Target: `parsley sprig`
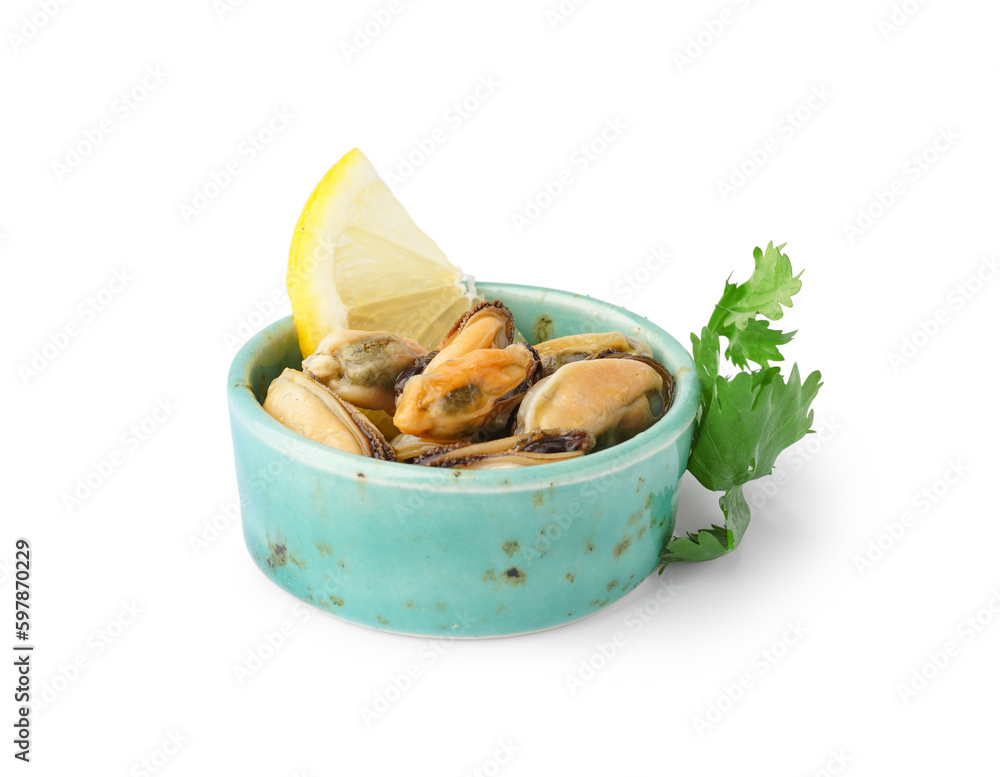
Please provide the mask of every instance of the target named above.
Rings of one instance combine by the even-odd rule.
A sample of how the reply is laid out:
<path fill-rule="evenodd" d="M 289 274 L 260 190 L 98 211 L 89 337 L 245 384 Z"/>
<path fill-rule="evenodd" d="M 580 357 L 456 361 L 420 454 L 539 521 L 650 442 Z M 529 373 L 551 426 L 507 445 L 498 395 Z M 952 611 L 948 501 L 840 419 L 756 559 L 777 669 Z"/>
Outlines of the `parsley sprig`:
<path fill-rule="evenodd" d="M 810 407 L 822 384 L 820 372 L 814 371 L 802 382 L 797 363 L 793 365 L 786 379 L 772 362 L 784 361 L 778 348 L 790 342 L 796 333 L 771 329 L 769 322 L 783 318 L 783 307 L 792 307 L 792 298 L 801 288 L 800 275 L 793 275 L 789 258 L 781 252 L 784 247 L 769 243 L 767 249 L 754 248 L 755 269 L 749 280 L 736 286 L 728 281 L 708 325 L 691 337 L 695 364 L 703 388 L 688 470 L 709 490 L 724 492 L 719 501 L 725 520 L 723 524 L 670 540 L 660 562 L 664 564 L 710 560 L 737 548 L 752 516 L 741 487 L 750 481 L 770 474 L 779 453 L 812 431 L 813 413 Z M 738 370 L 732 378 L 719 374 L 723 357 Z M 721 338 L 727 339 L 724 353 L 721 349 Z"/>

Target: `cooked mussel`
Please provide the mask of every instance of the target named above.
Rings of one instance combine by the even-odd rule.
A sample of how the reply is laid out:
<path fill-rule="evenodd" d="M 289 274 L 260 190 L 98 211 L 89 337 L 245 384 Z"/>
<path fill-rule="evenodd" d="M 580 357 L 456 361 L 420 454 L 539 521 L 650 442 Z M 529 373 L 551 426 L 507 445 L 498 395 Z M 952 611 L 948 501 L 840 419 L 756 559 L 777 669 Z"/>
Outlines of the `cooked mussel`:
<path fill-rule="evenodd" d="M 303 360 L 303 371 L 315 378 L 349 402 L 365 409 L 392 411 L 395 399 L 395 384 L 401 373 L 412 367 L 417 359 L 427 355 L 427 350 L 411 339 L 388 332 L 378 331 L 343 330 L 331 333 L 320 342 L 316 352 Z"/>
<path fill-rule="evenodd" d="M 445 362 L 480 349 L 505 348 L 513 342 L 515 329 L 512 315 L 509 309 L 498 299 L 491 302 L 483 302 L 478 304 L 460 318 L 444 337 L 431 361 L 427 364 L 423 371 L 429 373 Z"/>
<path fill-rule="evenodd" d="M 594 437 L 584 430 L 544 429 L 520 435 L 474 444 L 457 444 L 433 449 L 416 458 L 413 463 L 424 466 L 465 469 L 496 469 L 538 465 L 582 456 L 593 448 L 595 443 Z"/>
<path fill-rule="evenodd" d="M 623 441 L 648 428 L 666 412 L 672 401 L 674 380 L 664 366 L 651 357 L 608 350 L 600 352 L 583 360 L 566 364 L 551 375 L 540 380 L 527 392 L 518 410 L 513 432 L 520 434 L 543 428 L 584 428 L 596 438 L 596 449 L 605 448 Z"/>
<path fill-rule="evenodd" d="M 344 401 L 318 380 L 287 367 L 270 385 L 263 406 L 264 410 L 285 426 L 313 440 L 345 452 L 386 460 L 396 461 L 395 453 L 376 426 L 348 402 Z"/>
<path fill-rule="evenodd" d="M 549 375 L 566 364 L 582 360 L 606 350 L 614 350 L 625 353 L 652 356 L 652 351 L 648 344 L 637 338 L 627 336 L 619 331 L 598 333 L 585 333 L 555 338 L 535 345 L 542 364 L 544 375 Z"/>
<path fill-rule="evenodd" d="M 425 454 L 439 450 L 444 447 L 455 447 L 468 443 L 457 443 L 447 440 L 436 440 L 432 438 L 427 438 L 401 433 L 392 439 L 390 443 L 395 451 L 398 461 L 405 462 L 410 462 Z"/>
<path fill-rule="evenodd" d="M 535 350 L 524 342 L 502 348 L 479 349 L 443 363 L 434 369 L 411 377 L 405 384 L 397 400 L 394 422 L 401 432 L 421 437 L 452 440 L 467 437 L 481 431 L 492 432 L 503 428 L 510 413 L 540 375 L 540 364 Z"/>

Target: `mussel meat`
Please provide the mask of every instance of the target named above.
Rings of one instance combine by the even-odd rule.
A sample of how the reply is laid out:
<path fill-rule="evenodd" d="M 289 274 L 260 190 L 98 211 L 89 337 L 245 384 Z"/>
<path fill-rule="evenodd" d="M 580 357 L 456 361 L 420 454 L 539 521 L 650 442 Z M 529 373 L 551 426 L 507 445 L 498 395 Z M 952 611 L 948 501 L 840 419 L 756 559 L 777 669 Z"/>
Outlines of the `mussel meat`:
<path fill-rule="evenodd" d="M 293 369 L 287 368 L 270 384 L 263 407 L 270 415 L 287 427 L 313 440 L 342 451 L 384 460 L 396 461 L 395 452 L 375 425 L 354 407 L 317 380 Z"/>
<path fill-rule="evenodd" d="M 566 364 L 550 376 L 542 378 L 527 392 L 518 410 L 513 433 L 520 434 L 543 428 L 579 428 L 589 431 L 596 439 L 595 449 L 602 449 L 626 440 L 649 427 L 665 413 L 672 402 L 674 379 L 663 365 L 651 357 L 608 350 L 595 354 L 583 360 Z"/>
<path fill-rule="evenodd" d="M 543 464 L 582 456 L 593 448 L 595 443 L 594 437 L 584 430 L 545 429 L 476 444 L 459 444 L 433 449 L 416 458 L 414 464 L 436 467 L 468 469 L 502 469 Z"/>
<path fill-rule="evenodd" d="M 587 333 L 564 336 L 539 343 L 535 347 L 539 355 L 545 376 L 549 375 L 566 364 L 582 360 L 594 354 L 610 349 L 625 353 L 652 356 L 652 351 L 648 344 L 637 338 L 627 336 L 620 332 Z"/>
<path fill-rule="evenodd" d="M 443 363 L 434 369 L 411 377 L 405 384 L 397 400 L 394 422 L 401 432 L 421 437 L 452 440 L 464 438 L 483 430 L 489 433 L 503 428 L 510 413 L 540 375 L 540 364 L 535 350 L 524 342 L 502 348 L 479 349 Z"/>
<path fill-rule="evenodd" d="M 388 332 L 378 331 L 343 330 L 331 333 L 320 342 L 317 351 L 303 360 L 303 371 L 315 378 L 349 402 L 365 409 L 391 411 L 394 407 L 396 381 L 402 372 L 411 367 L 417 359 L 427 354 L 427 350 L 411 339 Z"/>
<path fill-rule="evenodd" d="M 429 452 L 439 450 L 444 446 L 453 447 L 468 444 L 464 442 L 460 443 L 447 440 L 437 440 L 408 434 L 400 433 L 389 442 L 395 450 L 398 461 L 409 462 Z"/>
<path fill-rule="evenodd" d="M 449 360 L 465 355 L 475 350 L 493 348 L 503 349 L 512 343 L 515 329 L 512 315 L 509 309 L 498 300 L 478 304 L 460 318 L 442 340 L 433 358 L 424 368 L 424 372 L 430 372 Z"/>

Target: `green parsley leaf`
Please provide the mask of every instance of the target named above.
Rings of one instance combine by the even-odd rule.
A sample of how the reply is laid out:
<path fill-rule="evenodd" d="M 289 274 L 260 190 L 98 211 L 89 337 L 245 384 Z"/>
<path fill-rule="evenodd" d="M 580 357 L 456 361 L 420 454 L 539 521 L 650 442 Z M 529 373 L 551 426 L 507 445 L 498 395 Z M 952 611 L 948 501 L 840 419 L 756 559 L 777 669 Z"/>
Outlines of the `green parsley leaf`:
<path fill-rule="evenodd" d="M 734 326 L 727 328 L 721 333 L 728 338 L 729 342 L 725 355 L 731 362 L 742 369 L 747 369 L 749 360 L 767 369 L 770 361 L 783 361 L 784 359 L 777 347 L 791 342 L 796 332 L 783 332 L 779 330 L 770 329 L 768 322 L 762 319 L 752 319 L 747 321 L 744 329 L 739 329 Z"/>
<path fill-rule="evenodd" d="M 692 333 L 691 337 L 696 371 L 702 387 L 702 394 L 701 407 L 707 407 L 715 395 L 715 384 L 719 369 L 720 354 L 720 344 L 718 335 L 712 332 L 707 327 L 702 329 L 702 338 L 700 339 Z"/>
<path fill-rule="evenodd" d="M 661 560 L 664 565 L 659 572 L 668 564 L 678 562 L 689 562 L 710 560 L 724 555 L 737 546 L 742 538 L 750 519 L 750 510 L 743 493 L 742 486 L 734 486 L 718 500 L 726 518 L 726 527 L 715 526 L 684 537 L 675 537 L 669 542 Z"/>
<path fill-rule="evenodd" d="M 662 564 L 708 560 L 725 554 L 739 545 L 752 516 L 741 486 L 754 479 L 769 475 L 779 454 L 810 432 L 814 414 L 810 408 L 822 384 L 820 372 L 813 372 L 802 382 L 797 364 L 793 364 L 786 381 L 779 368 L 769 363 L 784 360 L 778 348 L 790 342 L 796 333 L 771 329 L 765 319 L 779 320 L 802 284 L 781 247 L 769 243 L 766 250 L 754 249 L 755 269 L 750 279 L 739 285 L 728 282 L 707 327 L 691 337 L 697 374 L 702 384 L 702 396 L 688 469 L 707 489 L 724 492 L 719 501 L 726 523 L 670 540 L 661 559 Z M 738 371 L 731 379 L 721 375 L 720 338 L 725 337 L 729 343 L 723 355 Z M 750 362 L 759 365 L 759 369 L 749 370 Z"/>
<path fill-rule="evenodd" d="M 709 324 L 709 328 L 722 334 L 724 329 L 731 326 L 742 329 L 759 314 L 773 320 L 779 320 L 783 316 L 782 306 L 792 307 L 791 297 L 801 289 L 800 276 L 793 276 L 790 260 L 782 251 L 784 244 L 776 248 L 770 243 L 763 253 L 759 247 L 754 249 L 755 269 L 750 279 L 743 284 L 735 285 L 727 281 L 724 293 Z"/>
<path fill-rule="evenodd" d="M 820 372 L 813 372 L 802 385 L 797 364 L 792 368 L 787 384 L 780 375 L 774 374 L 769 383 L 755 386 L 751 373 L 739 372 L 731 379 L 718 377 L 716 383 L 716 397 L 702 416 L 697 440 L 687 467 L 703 485 L 711 490 L 724 491 L 771 473 L 776 458 L 783 450 L 809 433 L 814 414 L 809 408 L 820 387 Z"/>
<path fill-rule="evenodd" d="M 728 531 L 724 528 L 713 524 L 711 529 L 702 530 L 694 534 L 690 534 L 686 537 L 675 537 L 668 542 L 666 550 L 659 560 L 665 566 L 660 568 L 660 573 L 669 563 L 705 561 L 717 558 L 729 552 Z"/>

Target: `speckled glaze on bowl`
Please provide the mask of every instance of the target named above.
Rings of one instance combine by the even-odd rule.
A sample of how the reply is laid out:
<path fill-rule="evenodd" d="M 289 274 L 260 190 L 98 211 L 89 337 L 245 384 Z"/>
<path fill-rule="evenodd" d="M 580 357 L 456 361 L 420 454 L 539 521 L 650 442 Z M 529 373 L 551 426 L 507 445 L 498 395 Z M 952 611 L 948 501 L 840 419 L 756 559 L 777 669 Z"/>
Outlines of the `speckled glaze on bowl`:
<path fill-rule="evenodd" d="M 253 559 L 264 574 L 293 595 L 339 618 L 376 629 L 415 635 L 470 638 L 504 636 L 552 628 L 592 614 L 634 589 L 652 570 L 673 528 L 680 480 L 687 463 L 700 390 L 690 355 L 674 338 L 644 318 L 586 296 L 530 286 L 479 283 L 480 297 L 502 299 L 513 312 L 518 329 L 532 342 L 573 333 L 616 330 L 645 339 L 678 381 L 671 410 L 655 426 L 620 445 L 572 461 L 510 470 L 470 471 L 425 468 L 369 459 L 336 451 L 291 432 L 265 413 L 260 404 L 270 382 L 287 366 L 300 367 L 301 358 L 290 316 L 267 327 L 248 342 L 233 360 L 228 383 L 230 415 L 245 542 Z"/>

